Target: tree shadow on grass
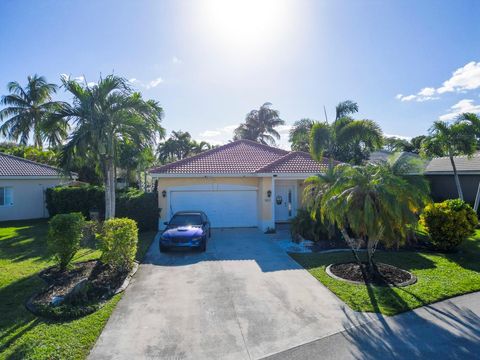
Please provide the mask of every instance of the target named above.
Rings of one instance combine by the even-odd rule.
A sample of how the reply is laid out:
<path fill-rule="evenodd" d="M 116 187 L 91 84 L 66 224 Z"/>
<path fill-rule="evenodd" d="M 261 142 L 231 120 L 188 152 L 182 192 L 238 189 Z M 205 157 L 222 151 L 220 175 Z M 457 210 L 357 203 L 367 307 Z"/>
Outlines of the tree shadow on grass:
<path fill-rule="evenodd" d="M 15 227 L 16 229 L 6 235 L 0 237 L 0 259 L 7 259 L 13 262 L 19 262 L 31 259 L 38 261 L 45 261 L 51 256 L 48 251 L 46 238 L 48 226 L 47 221 L 39 221 L 25 222 L 15 222 L 1 223 L 2 227 Z"/>
<path fill-rule="evenodd" d="M 346 326 L 345 336 L 350 352 L 350 357 L 361 359 L 371 359 L 392 358 L 401 359 L 424 358 L 467 359 L 477 358 L 480 350 L 480 317 L 470 309 L 456 305 L 450 300 L 439 306 L 429 306 L 410 312 L 405 313 L 389 318 L 378 315 L 378 320 L 353 328 Z M 349 319 L 348 325 L 355 319 Z M 371 297 L 373 303 L 376 297 Z M 346 312 L 347 318 L 351 316 Z M 402 301 L 399 297 L 398 301 Z"/>
<path fill-rule="evenodd" d="M 26 333 L 34 328 L 43 321 L 30 313 L 25 307 L 25 304 L 28 299 L 35 292 L 40 290 L 44 284 L 35 274 L 18 280 L 0 288 L 0 312 L 2 315 L 0 318 L 0 353 L 9 347 Z"/>

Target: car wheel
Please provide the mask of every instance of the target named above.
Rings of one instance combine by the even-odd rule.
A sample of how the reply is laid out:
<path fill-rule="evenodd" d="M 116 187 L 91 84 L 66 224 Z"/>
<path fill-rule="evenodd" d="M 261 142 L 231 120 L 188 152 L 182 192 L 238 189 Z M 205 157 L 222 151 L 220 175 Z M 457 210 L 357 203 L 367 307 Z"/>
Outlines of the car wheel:
<path fill-rule="evenodd" d="M 165 252 L 169 249 L 167 247 L 160 245 L 160 252 Z"/>

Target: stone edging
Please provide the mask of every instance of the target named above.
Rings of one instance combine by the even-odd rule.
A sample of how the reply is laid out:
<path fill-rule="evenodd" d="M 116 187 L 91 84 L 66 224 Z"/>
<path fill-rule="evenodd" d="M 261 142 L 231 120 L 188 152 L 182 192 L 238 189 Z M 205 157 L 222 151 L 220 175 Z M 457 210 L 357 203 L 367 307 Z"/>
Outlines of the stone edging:
<path fill-rule="evenodd" d="M 329 264 L 325 270 L 327 274 L 327 275 L 336 280 L 337 280 L 357 285 L 366 285 L 366 283 L 361 281 L 355 281 L 347 279 L 345 279 L 334 274 L 330 271 L 331 266 L 335 265 L 337 264 Z M 381 286 L 390 287 L 405 287 L 413 284 L 417 282 L 417 277 L 412 273 L 403 269 L 400 269 L 410 274 L 410 279 L 399 284 L 391 284 L 383 285 Z"/>

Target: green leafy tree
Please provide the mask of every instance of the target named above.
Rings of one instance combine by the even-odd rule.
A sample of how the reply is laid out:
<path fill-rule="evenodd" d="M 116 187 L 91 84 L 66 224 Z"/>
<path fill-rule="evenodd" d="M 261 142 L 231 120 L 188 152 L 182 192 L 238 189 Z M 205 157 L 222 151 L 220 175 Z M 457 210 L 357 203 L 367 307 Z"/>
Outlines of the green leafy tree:
<path fill-rule="evenodd" d="M 121 141 L 129 141 L 135 143 L 140 148 L 152 146 L 158 136 L 165 132 L 160 125 L 163 112 L 162 108 L 155 102 L 143 100 L 140 94 L 133 92 L 124 78 L 108 74 L 105 78 L 101 77 L 98 83 L 90 87 L 87 83 L 82 85 L 75 81 L 68 78 L 62 78 L 63 87 L 73 96 L 73 104 L 64 104 L 61 110 L 61 117 L 71 121 L 76 125 L 67 144 L 63 147 L 61 162 L 66 167 L 77 158 L 89 156 L 93 159 L 98 159 L 102 170 L 105 188 L 105 217 L 109 219 L 115 216 L 115 162 L 117 145 Z"/>
<path fill-rule="evenodd" d="M 163 142 L 159 144 L 157 152 L 158 153 L 159 161 L 164 164 L 183 159 L 190 156 L 195 155 L 210 149 L 214 147 L 210 144 L 204 141 L 198 142 L 193 140 L 189 132 L 177 131 L 172 131 L 172 132 L 169 138 Z"/>
<path fill-rule="evenodd" d="M 417 225 L 417 213 L 429 200 L 425 187 L 412 190 L 412 184 L 402 175 L 396 173 L 390 164 L 368 164 L 364 166 L 354 166 L 343 164 L 337 166 L 324 175 L 308 179 L 312 186 L 305 188 L 305 196 L 311 199 L 311 206 L 312 216 L 320 212 L 322 219 L 336 225 L 351 248 L 357 261 L 361 264 L 357 251 L 362 243 L 366 243 L 368 258 L 368 271 L 374 276 L 378 276 L 378 270 L 375 264 L 374 255 L 378 244 L 381 240 L 388 246 L 392 246 L 406 238 L 408 227 Z"/>
<path fill-rule="evenodd" d="M 27 86 L 23 87 L 17 82 L 10 82 L 7 87 L 10 94 L 1 97 L 0 103 L 5 106 L 0 112 L 0 121 L 4 121 L 0 128 L 2 135 L 19 142 L 25 146 L 28 142 L 32 133 L 34 147 L 42 148 L 44 140 L 51 146 L 59 146 L 67 136 L 68 126 L 67 122 L 54 115 L 63 103 L 52 101 L 52 95 L 57 91 L 57 86 L 52 83 L 48 83 L 44 76 L 28 76 Z"/>
<path fill-rule="evenodd" d="M 383 148 L 388 151 L 393 152 L 413 152 L 415 149 L 411 142 L 409 140 L 396 137 L 389 137 L 385 136 L 383 140 Z"/>
<path fill-rule="evenodd" d="M 295 122 L 289 133 L 289 140 L 291 143 L 291 149 L 294 151 L 298 151 L 309 152 L 310 133 L 315 121 L 310 119 L 305 118 Z"/>
<path fill-rule="evenodd" d="M 266 102 L 257 110 L 253 110 L 248 113 L 244 122 L 234 130 L 234 140 L 245 139 L 269 145 L 276 145 L 276 140 L 280 140 L 280 135 L 275 128 L 286 123 L 281 119 L 278 111 L 271 108 L 272 103 Z"/>
<path fill-rule="evenodd" d="M 382 133 L 378 124 L 371 120 L 355 120 L 348 117 L 342 117 L 330 124 L 326 123 L 315 123 L 312 128 L 310 135 L 310 152 L 314 158 L 320 161 L 324 156 L 341 161 L 359 165 L 366 159 L 368 159 L 370 152 L 378 148 L 382 145 Z"/>
<path fill-rule="evenodd" d="M 464 201 L 464 197 L 454 157 L 461 155 L 471 156 L 477 151 L 477 137 L 478 129 L 476 124 L 471 122 L 463 115 L 452 123 L 440 121 L 435 121 L 429 131 L 430 135 L 422 141 L 422 154 L 427 157 L 449 157 L 452 167 L 456 186 L 459 198 Z"/>

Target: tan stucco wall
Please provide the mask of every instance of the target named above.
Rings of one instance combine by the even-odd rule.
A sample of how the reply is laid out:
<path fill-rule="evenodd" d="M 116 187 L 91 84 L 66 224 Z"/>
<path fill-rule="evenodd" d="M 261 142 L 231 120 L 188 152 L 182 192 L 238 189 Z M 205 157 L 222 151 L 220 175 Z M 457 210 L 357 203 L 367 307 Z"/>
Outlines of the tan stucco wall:
<path fill-rule="evenodd" d="M 204 185 L 218 184 L 229 185 L 235 185 L 252 186 L 257 187 L 258 191 L 257 202 L 259 219 L 258 220 L 258 226 L 263 229 L 269 227 L 273 227 L 272 214 L 272 207 L 271 198 L 267 198 L 267 191 L 272 189 L 272 178 L 270 177 L 261 178 L 257 177 L 204 177 L 180 178 L 158 178 L 159 208 L 161 208 L 160 228 L 162 226 L 163 222 L 168 221 L 166 207 L 167 209 L 167 198 L 163 198 L 162 191 L 166 190 L 168 194 L 169 188 L 181 186 Z"/>
<path fill-rule="evenodd" d="M 4 179 L 0 179 L 0 187 L 12 187 L 13 191 L 13 206 L 0 206 L 0 221 L 11 220 L 30 219 L 48 217 L 48 213 L 45 206 L 44 189 L 55 186 L 61 183 L 61 179 L 36 179 L 20 180 L 14 179 L 10 180 Z"/>

